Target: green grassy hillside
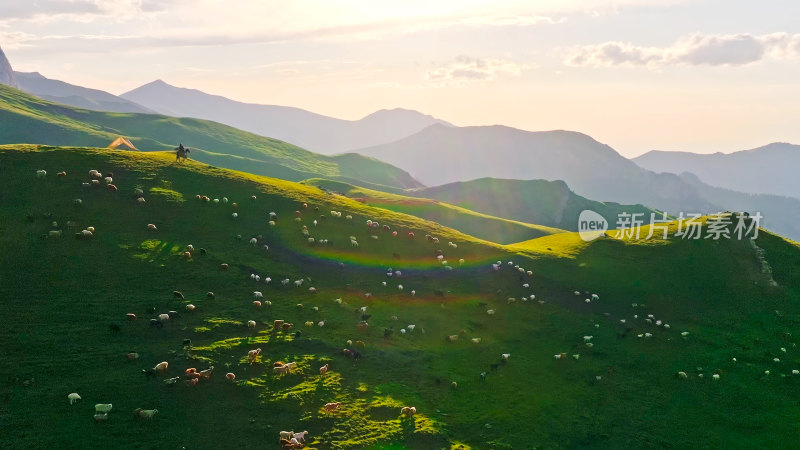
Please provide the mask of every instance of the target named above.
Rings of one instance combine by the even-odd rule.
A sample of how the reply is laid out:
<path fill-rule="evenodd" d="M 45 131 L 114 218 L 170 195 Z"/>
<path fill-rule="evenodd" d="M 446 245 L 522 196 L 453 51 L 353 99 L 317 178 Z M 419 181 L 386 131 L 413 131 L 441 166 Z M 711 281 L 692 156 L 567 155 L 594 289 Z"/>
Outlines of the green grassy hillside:
<path fill-rule="evenodd" d="M 552 234 L 566 232 L 560 229 L 510 220 L 479 213 L 435 200 L 401 195 L 356 186 L 343 182 L 320 179 L 303 180 L 303 184 L 311 185 L 355 199 L 365 204 L 408 214 L 439 223 L 479 238 L 503 244 L 507 244 L 524 241 Z"/>
<path fill-rule="evenodd" d="M 130 137 L 141 151 L 173 149 L 179 141 L 195 150 L 189 155 L 194 159 L 223 167 L 296 181 L 315 176 L 321 176 L 349 181 L 357 178 L 366 182 L 404 188 L 421 186 L 410 175 L 394 167 L 371 158 L 352 154 L 333 156 L 323 156 L 281 141 L 256 135 L 214 122 L 188 118 L 178 118 L 149 114 L 108 113 L 75 108 L 46 101 L 0 84 L 0 144 L 23 143 L 104 147 L 121 134 Z"/>
<path fill-rule="evenodd" d="M 435 199 L 475 211 L 500 217 L 562 229 L 576 231 L 580 212 L 586 209 L 594 210 L 610 221 L 609 226 L 614 227 L 618 213 L 643 213 L 649 221 L 650 213 L 655 211 L 641 205 L 623 205 L 611 202 L 601 202 L 587 199 L 572 192 L 564 181 L 530 180 L 511 180 L 491 178 L 483 178 L 470 181 L 453 183 L 434 187 L 409 190 L 407 194 Z"/>
<path fill-rule="evenodd" d="M 309 186 L 209 167 L 196 162 L 174 165 L 171 154 L 120 152 L 100 149 L 0 146 L 0 314 L 4 325 L 0 330 L 0 432 L 4 448 L 277 448 L 279 430 L 309 430 L 307 448 L 646 448 L 651 447 L 776 448 L 793 446 L 800 406 L 798 348 L 800 246 L 762 231 L 757 250 L 744 241 L 622 241 L 607 237 L 586 244 L 566 232 L 504 248 L 408 215 L 377 208 Z M 117 192 L 101 186 L 82 187 L 91 169 L 112 173 Z M 215 366 L 212 378 L 187 386 L 185 368 L 204 369 Z M 297 361 L 296 372 L 280 376 L 271 370 L 274 361 Z M 113 403 L 107 421 L 93 423 L 95 403 Z M 157 329 L 148 320 L 172 309 L 180 314 Z M 166 372 L 149 378 L 141 372 L 164 360 L 170 364 Z M 135 408 L 160 410 L 151 421 L 133 418 Z M 354 361 L 341 354 L 349 339 L 363 357 Z M 296 326 L 288 332 L 274 332 L 273 319 L 289 320 Z M 368 218 L 399 232 L 399 236 L 365 227 Z M 272 306 L 253 306 L 253 291 L 261 291 Z M 416 406 L 417 416 L 403 419 L 398 412 L 403 405 Z M 73 234 L 91 226 L 96 228 L 92 239 L 76 239 Z M 324 412 L 324 404 L 342 401 L 339 412 Z M 83 400 L 70 406 L 66 394 L 77 391 Z M 248 363 L 248 350 L 263 349 L 253 365 Z M 195 195 L 229 199 L 229 203 L 197 200 Z M 281 285 L 283 279 L 305 280 L 300 287 Z M 451 271 L 434 258 L 441 249 Z M 189 258 L 181 255 L 190 243 L 197 249 Z M 327 363 L 331 370 L 323 379 L 317 368 Z M 389 267 L 403 272 L 399 278 L 386 276 Z M 268 225 L 269 211 L 278 213 L 275 226 Z M 136 202 L 136 189 L 142 189 L 145 203 Z M 439 245 L 424 239 L 427 233 L 439 238 Z M 139 320 L 125 321 L 125 313 L 135 313 Z M 141 359 L 125 360 L 133 350 Z M 62 237 L 44 237 L 60 229 Z"/>

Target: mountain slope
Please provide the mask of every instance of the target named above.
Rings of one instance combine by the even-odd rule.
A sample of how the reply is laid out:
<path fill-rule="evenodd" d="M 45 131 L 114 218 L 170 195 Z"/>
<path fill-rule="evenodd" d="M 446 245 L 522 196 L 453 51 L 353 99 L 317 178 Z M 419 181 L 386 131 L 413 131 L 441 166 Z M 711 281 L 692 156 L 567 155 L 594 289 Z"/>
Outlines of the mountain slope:
<path fill-rule="evenodd" d="M 340 182 L 321 179 L 308 179 L 301 183 L 315 186 L 330 192 L 342 195 L 371 206 L 404 213 L 435 222 L 485 240 L 502 244 L 507 244 L 524 241 L 547 235 L 561 233 L 567 231 L 561 229 L 530 223 L 526 223 L 483 214 L 472 210 L 426 198 L 412 197 L 379 191 Z"/>
<path fill-rule="evenodd" d="M 483 178 L 465 182 L 457 182 L 434 187 L 410 190 L 409 194 L 436 199 L 472 210 L 501 217 L 573 231 L 577 231 L 579 214 L 584 210 L 592 210 L 608 220 L 610 228 L 614 228 L 619 213 L 642 214 L 648 221 L 651 213 L 657 213 L 642 205 L 625 205 L 609 202 L 597 202 L 577 195 L 562 181 L 530 180 L 526 181 Z"/>
<path fill-rule="evenodd" d="M 610 147 L 580 133 L 561 131 L 529 132 L 501 126 L 450 128 L 434 125 L 414 135 L 390 144 L 357 150 L 361 154 L 372 156 L 406 170 L 423 183 L 430 186 L 487 177 L 528 180 L 533 179 L 562 180 L 579 195 L 601 201 L 612 201 L 624 204 L 641 204 L 677 216 L 680 212 L 705 214 L 723 211 L 750 211 L 754 205 L 750 195 L 731 191 L 724 196 L 716 195 L 711 187 L 702 183 L 690 183 L 675 174 L 650 172 L 618 154 Z M 800 239 L 800 224 L 794 220 L 792 211 L 768 206 L 780 203 L 800 210 L 800 201 L 789 201 L 773 196 L 764 196 L 765 208 L 769 209 L 769 228 L 792 239 Z M 529 223 L 530 218 L 509 217 Z M 504 216 L 495 212 L 487 212 L 494 215 Z"/>
<path fill-rule="evenodd" d="M 800 165 L 800 146 L 786 143 L 773 143 L 763 147 L 726 154 L 719 153 L 709 154 L 696 154 L 687 152 L 651 151 L 632 160 L 643 168 L 656 172 L 667 172 L 677 174 L 688 172 L 695 174 L 703 182 L 709 185 L 752 194 L 770 194 L 800 198 L 800 179 L 797 175 L 797 169 Z"/>
<path fill-rule="evenodd" d="M 570 232 L 547 236 L 521 245 L 499 247 L 414 217 L 368 206 L 308 186 L 210 167 L 193 161 L 172 166 L 172 154 L 23 146 L 0 147 L 0 271 L 0 312 L 6 324 L 0 331 L 1 426 L 4 440 L 14 448 L 63 448 L 67 447 L 228 448 L 234 435 L 237 449 L 261 448 L 281 430 L 308 430 L 307 448 L 476 448 L 691 448 L 699 442 L 714 448 L 780 448 L 795 431 L 800 402 L 794 371 L 800 368 L 794 328 L 800 317 L 800 246 L 764 232 L 757 241 L 760 251 L 741 241 L 620 241 L 606 237 L 586 244 Z M 82 185 L 90 168 L 112 173 L 118 191 Z M 192 387 L 184 370 L 212 367 L 215 372 Z M 403 232 L 399 237 L 363 226 L 368 218 Z M 93 423 L 95 403 L 114 404 L 105 421 Z M 131 416 L 136 408 L 160 410 L 152 420 L 141 421 Z M 298 363 L 292 373 L 277 374 L 272 365 L 278 360 Z M 157 328 L 148 320 L 172 309 L 179 314 Z M 434 256 L 441 249 L 450 261 L 466 260 L 446 271 Z M 341 351 L 350 339 L 362 357 L 350 360 Z M 96 228 L 92 239 L 76 239 L 71 235 L 89 226 Z M 273 330 L 275 318 L 296 324 L 287 332 Z M 163 360 L 168 362 L 166 373 L 142 374 Z M 196 201 L 196 194 L 229 199 L 229 203 Z M 416 416 L 401 418 L 400 406 L 416 406 Z M 331 239 L 327 244 L 309 243 L 302 226 L 315 238 Z M 351 221 L 326 214 L 331 209 L 355 216 Z M 76 391 L 84 399 L 71 406 L 65 395 Z M 269 210 L 278 213 L 275 226 L 264 225 Z M 253 306 L 255 290 L 271 305 Z M 304 280 L 301 288 L 277 282 L 282 279 Z M 323 411 L 327 402 L 342 402 L 339 411 Z M 399 279 L 385 275 L 387 267 L 403 271 Z M 426 232 L 440 238 L 442 246 L 423 239 Z M 136 188 L 143 190 L 144 203 L 135 201 Z M 248 351 L 263 349 L 251 364 Z M 650 314 L 671 328 L 644 319 Z M 323 378 L 318 369 L 326 363 L 330 370 Z M 495 270 L 488 263 L 499 259 L 504 263 Z M 199 249 L 187 258 L 188 243 Z M 551 246 L 549 258 L 538 253 Z M 140 359 L 125 359 L 134 350 Z"/>
<path fill-rule="evenodd" d="M 174 87 L 158 79 L 120 96 L 145 106 L 160 113 L 178 117 L 191 117 L 211 120 L 264 136 L 276 138 L 322 154 L 334 154 L 362 147 L 387 143 L 412 134 L 432 124 L 445 122 L 415 111 L 400 109 L 379 111 L 356 121 L 336 119 L 293 107 L 251 104 L 234 101 L 221 96 L 211 95 L 198 90 Z"/>
<path fill-rule="evenodd" d="M 4 53 L 0 47 L 0 84 L 6 85 L 17 88 L 18 86 L 15 74 L 9 61 Z"/>
<path fill-rule="evenodd" d="M 297 181 L 316 176 L 321 176 L 349 181 L 361 179 L 368 183 L 406 188 L 420 186 L 407 173 L 376 160 L 358 155 L 323 156 L 275 139 L 262 137 L 213 122 L 196 119 L 180 119 L 158 115 L 109 113 L 78 109 L 45 101 L 0 84 L 0 143 L 40 143 L 44 144 L 104 147 L 119 135 L 129 136 L 139 148 L 146 150 L 163 150 L 172 148 L 180 142 L 195 149 L 189 156 L 195 159 L 230 168 Z"/>
<path fill-rule="evenodd" d="M 128 113 L 153 113 L 155 112 L 135 103 L 104 91 L 86 88 L 61 81 L 47 78 L 36 72 L 29 73 L 21 72 L 15 72 L 18 88 L 37 97 L 58 103 L 76 107 L 101 111 Z"/>

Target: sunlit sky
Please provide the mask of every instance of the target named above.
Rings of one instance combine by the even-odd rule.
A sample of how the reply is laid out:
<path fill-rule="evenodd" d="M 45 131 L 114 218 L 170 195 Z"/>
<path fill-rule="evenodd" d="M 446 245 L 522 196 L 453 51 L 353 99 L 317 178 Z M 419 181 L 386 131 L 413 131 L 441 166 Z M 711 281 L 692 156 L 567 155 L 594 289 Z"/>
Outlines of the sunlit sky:
<path fill-rule="evenodd" d="M 156 79 L 248 102 L 295 106 L 338 118 L 357 119 L 379 109 L 400 107 L 418 110 L 461 126 L 501 124 L 528 130 L 568 129 L 587 133 L 630 157 L 653 149 L 707 152 L 744 150 L 777 141 L 800 143 L 800 4 L 795 0 L 738 1 L 730 0 L 563 0 L 514 1 L 440 0 L 360 1 L 306 0 L 0 0 L 0 45 L 17 71 L 37 71 L 46 76 L 119 94 Z"/>

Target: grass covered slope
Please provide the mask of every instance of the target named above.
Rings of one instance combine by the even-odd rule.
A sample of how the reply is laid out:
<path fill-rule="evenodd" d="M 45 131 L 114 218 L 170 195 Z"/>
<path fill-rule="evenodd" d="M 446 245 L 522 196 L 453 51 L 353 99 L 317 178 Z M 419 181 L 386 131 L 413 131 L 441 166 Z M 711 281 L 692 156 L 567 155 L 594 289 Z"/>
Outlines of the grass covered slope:
<path fill-rule="evenodd" d="M 325 193 L 313 187 L 218 169 L 192 162 L 174 166 L 169 154 L 18 146 L 0 148 L 0 270 L 1 351 L 5 364 L 0 365 L 0 431 L 6 448 L 114 447 L 271 448 L 281 430 L 309 430 L 307 448 L 445 448 L 462 442 L 467 448 L 682 447 L 786 447 L 797 431 L 798 390 L 800 358 L 793 333 L 800 318 L 798 277 L 800 246 L 764 232 L 757 242 L 763 252 L 737 241 L 621 241 L 607 237 L 564 252 L 552 240 L 550 257 L 539 255 L 535 241 L 504 248 L 416 218 Z M 113 173 L 116 193 L 104 187 L 81 187 L 90 169 Z M 216 366 L 212 378 L 187 387 L 183 369 Z M 94 403 L 114 404 L 106 422 L 92 423 Z M 148 319 L 171 309 L 180 314 L 161 328 L 150 327 Z M 275 360 L 298 362 L 294 373 L 279 376 L 271 369 Z M 152 422 L 133 418 L 134 408 L 159 409 Z M 286 333 L 272 330 L 273 319 L 290 320 L 296 327 Z M 164 360 L 168 371 L 153 378 L 140 373 Z M 354 361 L 341 354 L 349 339 L 363 357 Z M 252 291 L 261 291 L 273 305 L 254 308 Z M 75 239 L 72 234 L 88 226 L 96 227 L 93 239 Z M 417 416 L 400 418 L 400 406 L 417 406 Z M 321 406 L 341 400 L 342 410 L 326 413 Z M 207 251 L 184 258 L 188 243 Z M 84 400 L 70 406 L 66 394 L 77 391 Z M 452 270 L 446 270 L 434 256 L 441 249 Z M 254 364 L 248 364 L 247 351 L 262 348 Z M 281 285 L 283 279 L 304 280 L 301 287 Z M 327 362 L 331 370 L 323 380 L 317 369 Z M 144 190 L 145 204 L 135 201 L 136 188 Z M 230 202 L 196 201 L 197 194 Z M 386 276 L 387 268 L 403 271 L 399 278 Z M 364 226 L 367 219 L 381 222 L 377 230 Z M 275 226 L 267 224 L 270 210 L 278 215 Z M 125 360 L 131 350 L 141 354 L 138 361 Z M 225 381 L 225 372 L 236 373 L 236 382 Z M 140 319 L 126 322 L 125 313 L 136 313 Z M 425 239 L 425 233 L 440 238 L 439 245 Z M 62 237 L 41 238 L 59 228 Z M 540 238 L 546 240 L 575 235 L 564 233 Z M 503 265 L 494 271 L 489 263 L 500 259 Z M 164 381 L 178 376 L 175 386 Z"/>
<path fill-rule="evenodd" d="M 360 202 L 372 206 L 408 214 L 439 223 L 443 225 L 486 240 L 504 244 L 525 241 L 539 237 L 566 232 L 560 229 L 510 220 L 479 213 L 470 210 L 434 200 L 412 197 L 369 189 L 342 182 L 319 179 L 303 180 L 303 184 L 311 185 L 355 199 Z"/>
<path fill-rule="evenodd" d="M 189 155 L 195 159 L 228 168 L 297 181 L 313 176 L 348 179 L 359 178 L 367 182 L 405 188 L 421 186 L 411 176 L 399 169 L 374 159 L 357 155 L 323 156 L 275 139 L 263 137 L 214 122 L 188 118 L 179 118 L 150 114 L 108 113 L 75 108 L 46 101 L 0 84 L 0 144 L 23 143 L 103 147 L 120 135 L 129 136 L 141 150 L 162 150 L 173 149 L 179 141 L 196 150 Z"/>
<path fill-rule="evenodd" d="M 475 211 L 509 219 L 568 230 L 577 231 L 579 213 L 586 209 L 597 212 L 608 220 L 610 227 L 614 227 L 618 213 L 645 213 L 644 217 L 649 221 L 650 213 L 655 211 L 641 205 L 623 205 L 611 202 L 601 202 L 587 199 L 572 192 L 564 181 L 530 180 L 514 180 L 490 178 L 482 178 L 471 181 L 458 182 L 427 188 L 408 190 L 409 195 L 431 198 Z"/>

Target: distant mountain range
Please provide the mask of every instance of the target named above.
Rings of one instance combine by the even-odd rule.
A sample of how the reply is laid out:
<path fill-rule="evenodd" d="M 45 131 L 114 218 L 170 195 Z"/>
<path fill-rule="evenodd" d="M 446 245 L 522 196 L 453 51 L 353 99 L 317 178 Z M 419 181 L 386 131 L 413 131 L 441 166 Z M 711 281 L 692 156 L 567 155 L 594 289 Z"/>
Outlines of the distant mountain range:
<path fill-rule="evenodd" d="M 414 135 L 389 144 L 356 150 L 356 152 L 382 160 L 408 171 L 424 184 L 433 186 L 480 178 L 564 180 L 577 194 L 597 200 L 624 203 L 640 203 L 667 211 L 685 207 L 704 210 L 713 206 L 698 197 L 696 190 L 682 183 L 676 175 L 658 175 L 644 170 L 609 147 L 584 134 L 567 131 L 530 132 L 504 126 L 452 127 L 433 125 Z"/>
<path fill-rule="evenodd" d="M 293 181 L 316 177 L 323 177 L 342 181 L 372 184 L 380 189 L 383 184 L 396 188 L 413 188 L 421 185 L 408 174 L 390 165 L 371 158 L 353 154 L 326 156 L 313 153 L 285 142 L 256 135 L 214 122 L 188 118 L 182 119 L 152 114 L 122 114 L 93 111 L 66 106 L 43 100 L 5 85 L 0 85 L 0 144 L 35 143 L 39 144 L 104 147 L 120 135 L 127 136 L 142 150 L 171 150 L 180 142 L 192 148 L 191 158 L 213 165 Z"/>
<path fill-rule="evenodd" d="M 416 111 L 403 109 L 381 110 L 355 121 L 333 118 L 292 107 L 243 103 L 193 89 L 179 88 L 158 80 L 125 93 L 120 96 L 162 114 L 178 117 L 191 117 L 211 120 L 254 133 L 282 140 L 321 154 L 335 154 L 361 147 L 388 143 L 413 134 L 433 124 L 452 125 L 443 121 Z"/>
<path fill-rule="evenodd" d="M 99 111 L 130 113 L 156 113 L 151 110 L 135 103 L 104 91 L 77 86 L 61 81 L 47 78 L 37 72 L 28 73 L 22 72 L 15 72 L 18 88 L 37 97 L 67 105 Z"/>
<path fill-rule="evenodd" d="M 711 213 L 728 210 L 753 212 L 760 211 L 764 217 L 763 226 L 794 239 L 800 239 L 800 222 L 793 211 L 800 211 L 800 200 L 772 195 L 754 195 L 712 187 L 696 178 L 692 179 L 669 173 L 657 173 L 646 170 L 620 155 L 610 147 L 580 133 L 564 131 L 530 132 L 502 126 L 470 127 L 457 128 L 434 125 L 416 134 L 389 144 L 360 149 L 355 152 L 374 157 L 405 170 L 425 185 L 433 186 L 488 177 L 521 180 L 563 180 L 579 195 L 596 200 L 645 205 L 675 215 L 681 213 Z M 503 187 L 499 192 L 511 196 L 525 193 L 523 182 Z M 467 201 L 448 196 L 440 199 L 459 205 Z M 510 217 L 499 211 L 484 209 L 486 213 L 502 217 Z M 512 219 L 530 222 L 533 218 L 516 215 Z M 437 194 L 423 191 L 422 196 L 437 198 Z"/>
<path fill-rule="evenodd" d="M 686 152 L 660 151 L 651 151 L 632 160 L 645 169 L 657 172 L 666 172 L 678 174 L 689 171 L 705 183 L 718 187 L 756 194 L 773 194 L 800 198 L 800 177 L 798 173 L 800 166 L 800 146 L 786 143 L 774 143 L 759 148 L 731 153 L 698 154 Z"/>

